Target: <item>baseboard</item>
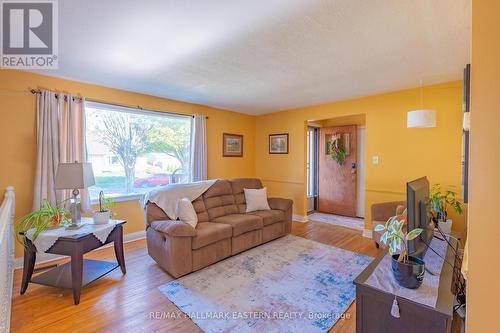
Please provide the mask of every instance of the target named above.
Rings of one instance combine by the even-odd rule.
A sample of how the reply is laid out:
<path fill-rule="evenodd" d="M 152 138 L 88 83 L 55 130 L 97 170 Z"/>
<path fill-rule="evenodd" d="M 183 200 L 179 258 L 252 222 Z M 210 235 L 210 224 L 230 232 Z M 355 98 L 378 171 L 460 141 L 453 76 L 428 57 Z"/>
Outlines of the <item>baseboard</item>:
<path fill-rule="evenodd" d="M 372 239 L 372 230 L 368 229 L 364 229 L 362 235 L 364 237 Z"/>
<path fill-rule="evenodd" d="M 35 266 L 36 265 L 47 263 L 64 258 L 65 256 L 46 253 L 38 254 L 37 255 Z M 146 238 L 146 231 L 140 231 L 138 232 L 131 233 L 123 235 L 123 239 L 124 243 L 126 243 Z M 14 269 L 19 269 L 23 267 L 23 257 L 19 257 L 14 259 Z M 97 250 L 113 246 L 113 243 L 109 243 L 95 250 Z"/>
<path fill-rule="evenodd" d="M 302 216 L 297 214 L 293 214 L 292 219 L 294 220 L 292 221 L 301 222 L 308 222 L 308 217 L 306 216 Z"/>
<path fill-rule="evenodd" d="M 138 240 L 143 239 L 146 237 L 146 231 L 144 230 L 136 232 L 123 235 L 123 239 L 124 243 L 126 243 Z"/>

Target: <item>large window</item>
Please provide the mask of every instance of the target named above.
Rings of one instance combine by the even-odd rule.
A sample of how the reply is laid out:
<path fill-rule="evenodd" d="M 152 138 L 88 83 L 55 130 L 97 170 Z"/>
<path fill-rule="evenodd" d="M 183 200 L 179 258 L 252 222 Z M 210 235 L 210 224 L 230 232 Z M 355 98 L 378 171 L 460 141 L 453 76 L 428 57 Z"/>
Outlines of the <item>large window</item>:
<path fill-rule="evenodd" d="M 93 102 L 86 102 L 86 133 L 88 160 L 92 163 L 96 184 L 89 189 L 91 199 L 96 199 L 100 191 L 111 197 L 127 197 L 141 194 L 153 188 L 171 183 L 185 182 L 189 181 L 190 169 L 191 117 L 174 115 L 165 113 L 146 111 Z"/>

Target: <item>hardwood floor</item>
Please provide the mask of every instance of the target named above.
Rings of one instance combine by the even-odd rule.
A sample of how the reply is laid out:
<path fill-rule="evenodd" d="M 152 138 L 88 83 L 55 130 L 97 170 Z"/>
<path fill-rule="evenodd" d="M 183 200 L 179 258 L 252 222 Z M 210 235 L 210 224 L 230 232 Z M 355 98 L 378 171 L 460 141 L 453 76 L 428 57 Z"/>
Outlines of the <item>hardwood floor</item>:
<path fill-rule="evenodd" d="M 165 319 L 153 319 L 154 312 L 174 313 L 179 310 L 158 291 L 159 286 L 173 279 L 160 269 L 147 253 L 145 239 L 125 244 L 125 253 L 127 272 L 125 276 L 117 269 L 86 287 L 82 291 L 80 304 L 76 307 L 73 303 L 72 291 L 30 284 L 25 295 L 19 295 L 22 270 L 16 270 L 14 278 L 14 295 L 12 309 L 11 332 L 168 332 L 202 332 L 189 318 Z M 293 222 L 292 234 L 348 250 L 376 257 L 379 250 L 375 248 L 373 241 L 363 237 L 360 231 L 314 222 L 303 223 Z M 346 313 L 345 319 L 340 319 L 330 332 L 355 332 L 355 303 L 353 303 Z M 107 260 L 115 260 L 113 248 L 106 248 L 89 253 L 86 257 Z"/>

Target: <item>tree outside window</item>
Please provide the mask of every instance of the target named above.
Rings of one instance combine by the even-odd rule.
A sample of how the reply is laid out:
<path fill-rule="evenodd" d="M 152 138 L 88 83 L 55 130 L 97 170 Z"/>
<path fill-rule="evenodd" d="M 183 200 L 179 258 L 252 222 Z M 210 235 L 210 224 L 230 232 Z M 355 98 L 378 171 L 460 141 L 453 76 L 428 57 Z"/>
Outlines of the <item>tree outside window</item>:
<path fill-rule="evenodd" d="M 147 113 L 141 113 L 134 109 L 129 110 L 92 102 L 86 105 L 87 130 L 87 148 L 90 162 L 92 163 L 96 180 L 96 185 L 90 189 L 91 197 L 95 198 L 102 189 L 107 195 L 117 197 L 126 195 L 143 193 L 154 187 L 162 186 L 175 182 L 185 182 L 189 180 L 190 168 L 191 117 L 177 116 Z"/>

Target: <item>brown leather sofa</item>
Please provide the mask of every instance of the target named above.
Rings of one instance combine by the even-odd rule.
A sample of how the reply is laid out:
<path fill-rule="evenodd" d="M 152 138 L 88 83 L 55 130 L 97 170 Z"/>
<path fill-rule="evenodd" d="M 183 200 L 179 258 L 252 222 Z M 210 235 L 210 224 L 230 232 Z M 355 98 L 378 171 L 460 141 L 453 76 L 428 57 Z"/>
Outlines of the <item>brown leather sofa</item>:
<path fill-rule="evenodd" d="M 377 249 L 381 244 L 384 248 L 386 246 L 380 242 L 380 238 L 383 232 L 375 231 L 375 227 L 380 224 L 386 225 L 385 224 L 389 218 L 393 216 L 402 214 L 406 208 L 406 201 L 396 201 L 392 202 L 388 202 L 373 204 L 371 207 L 372 229 L 372 238 L 375 242 Z"/>
<path fill-rule="evenodd" d="M 283 236 L 291 232 L 293 201 L 288 199 L 274 198 L 267 199 L 271 210 L 246 213 L 246 204 L 243 188 L 254 189 L 263 188 L 260 179 L 236 179 L 232 180 L 219 180 L 197 199 L 192 202 L 199 220 L 195 228 L 181 221 L 171 220 L 155 203 L 147 202 L 145 210 L 148 254 L 166 271 L 175 278 L 203 268 L 211 264 L 261 244 Z"/>

